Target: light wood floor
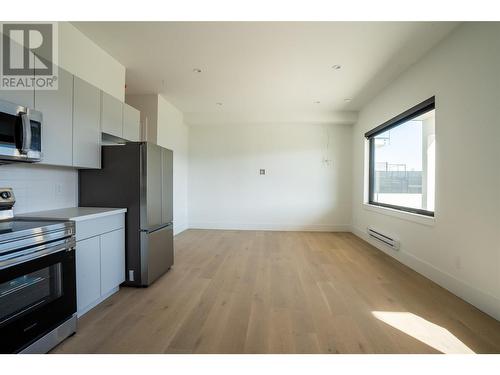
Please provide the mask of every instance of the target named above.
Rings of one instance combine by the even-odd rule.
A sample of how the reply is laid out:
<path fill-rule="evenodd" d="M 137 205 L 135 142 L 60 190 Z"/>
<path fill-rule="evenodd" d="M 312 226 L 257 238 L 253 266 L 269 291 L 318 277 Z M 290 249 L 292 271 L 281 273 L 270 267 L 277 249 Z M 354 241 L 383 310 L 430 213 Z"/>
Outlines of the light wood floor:
<path fill-rule="evenodd" d="M 176 255 L 174 268 L 147 289 L 124 288 L 80 319 L 78 333 L 55 348 L 54 353 L 377 353 L 500 352 L 500 323 L 349 233 L 327 233 L 188 230 L 175 238 Z"/>

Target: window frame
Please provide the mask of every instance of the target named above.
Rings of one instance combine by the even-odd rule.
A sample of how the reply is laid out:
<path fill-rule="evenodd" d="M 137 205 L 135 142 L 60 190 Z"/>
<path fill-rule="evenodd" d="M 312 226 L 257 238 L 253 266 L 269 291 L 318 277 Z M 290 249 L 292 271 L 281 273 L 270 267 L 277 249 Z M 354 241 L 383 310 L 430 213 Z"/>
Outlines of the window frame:
<path fill-rule="evenodd" d="M 374 139 L 379 134 L 403 124 L 404 123 L 425 113 L 435 109 L 435 96 L 432 97 L 420 103 L 397 116 L 389 120 L 369 131 L 364 134 L 369 143 L 369 161 L 368 166 L 369 170 L 368 183 L 368 204 L 388 208 L 405 212 L 433 217 L 435 216 L 435 211 L 431 211 L 409 207 L 387 204 L 374 201 L 375 155 Z"/>

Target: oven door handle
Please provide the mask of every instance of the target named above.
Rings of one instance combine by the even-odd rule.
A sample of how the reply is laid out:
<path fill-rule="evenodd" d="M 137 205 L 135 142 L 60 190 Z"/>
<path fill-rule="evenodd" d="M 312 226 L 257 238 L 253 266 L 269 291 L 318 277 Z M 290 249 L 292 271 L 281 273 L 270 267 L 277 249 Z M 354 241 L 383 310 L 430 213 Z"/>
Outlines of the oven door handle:
<path fill-rule="evenodd" d="M 22 113 L 22 112 L 18 114 L 20 114 L 22 122 L 22 143 L 20 152 L 23 154 L 28 154 L 31 148 L 31 137 L 32 139 L 31 132 L 31 123 L 30 118 L 28 113 Z"/>
<path fill-rule="evenodd" d="M 75 240 L 73 236 L 65 239 L 29 248 L 24 250 L 11 253 L 0 257 L 0 270 L 15 266 L 24 263 L 62 251 L 71 251 L 75 246 Z"/>

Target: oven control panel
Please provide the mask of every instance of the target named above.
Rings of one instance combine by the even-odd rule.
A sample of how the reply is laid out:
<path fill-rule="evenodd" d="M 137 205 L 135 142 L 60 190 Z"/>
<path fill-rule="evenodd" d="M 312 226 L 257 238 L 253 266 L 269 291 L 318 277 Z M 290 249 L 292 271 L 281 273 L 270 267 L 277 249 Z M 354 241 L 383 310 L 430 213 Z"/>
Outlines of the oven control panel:
<path fill-rule="evenodd" d="M 15 203 L 15 197 L 12 188 L 0 188 L 0 210 L 9 209 L 11 209 Z"/>

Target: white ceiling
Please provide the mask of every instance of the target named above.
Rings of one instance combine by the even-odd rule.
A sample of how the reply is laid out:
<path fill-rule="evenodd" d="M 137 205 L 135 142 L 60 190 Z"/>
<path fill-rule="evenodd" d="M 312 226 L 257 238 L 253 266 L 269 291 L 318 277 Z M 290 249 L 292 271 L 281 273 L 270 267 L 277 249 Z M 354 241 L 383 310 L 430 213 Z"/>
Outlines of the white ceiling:
<path fill-rule="evenodd" d="M 359 110 L 371 97 L 422 56 L 452 30 L 458 24 L 449 22 L 75 22 L 74 25 L 126 67 L 127 94 L 146 93 L 160 93 L 185 113 L 207 114 L 221 112 L 226 113 L 280 112 L 299 113 L 334 113 Z M 342 65 L 340 70 L 331 69 L 334 64 Z M 192 72 L 201 68 L 201 73 Z"/>

